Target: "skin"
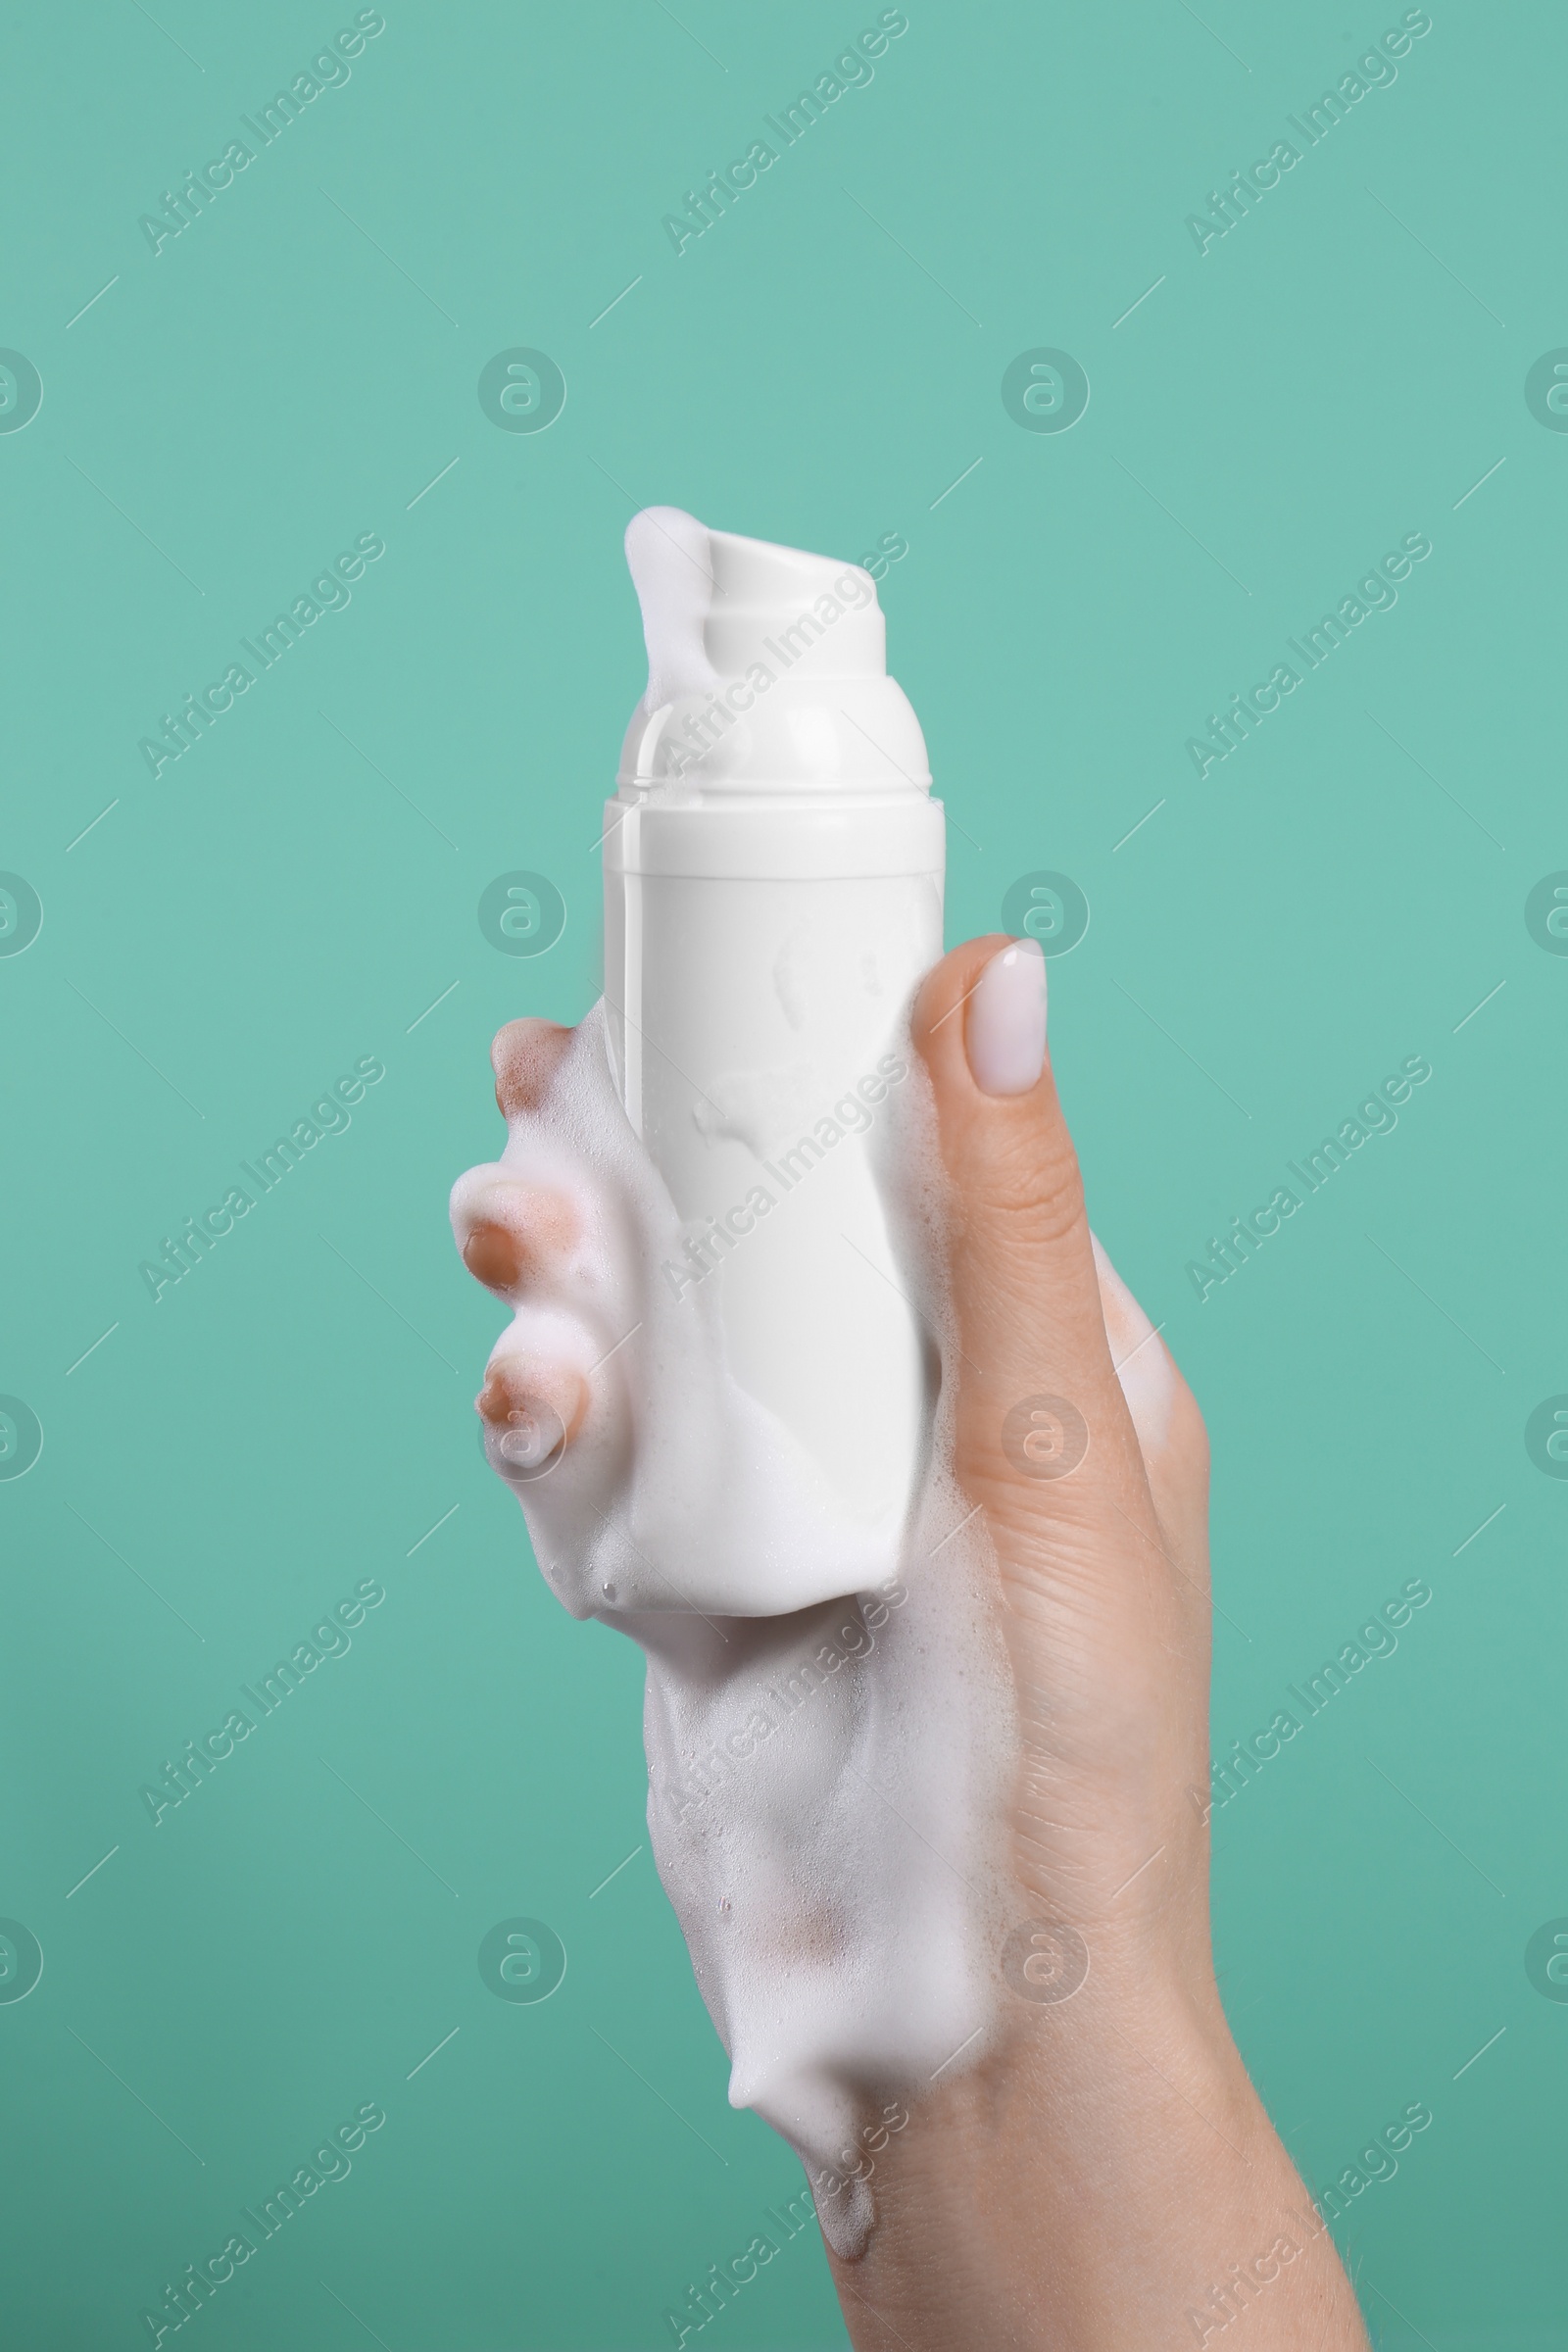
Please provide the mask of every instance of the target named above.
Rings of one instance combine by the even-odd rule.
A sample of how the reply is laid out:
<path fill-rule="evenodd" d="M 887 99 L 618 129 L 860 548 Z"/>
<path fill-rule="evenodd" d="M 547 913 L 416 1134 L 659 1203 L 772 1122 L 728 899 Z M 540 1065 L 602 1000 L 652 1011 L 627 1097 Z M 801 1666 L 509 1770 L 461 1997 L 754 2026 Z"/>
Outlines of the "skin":
<path fill-rule="evenodd" d="M 1365 2352 L 1367 2337 L 1338 2255 L 1252 2087 L 1227 2026 L 1214 1979 L 1208 1909 L 1208 1446 L 1200 1410 L 1158 1337 L 1091 1236 L 1079 1171 L 1049 1058 L 1029 1092 L 995 1098 L 977 1087 L 965 1049 L 970 998 L 983 966 L 1009 942 L 994 936 L 958 947 L 928 976 L 913 1011 L 912 1039 L 931 1075 L 946 1178 L 951 1291 L 957 1318 L 956 1475 L 987 1524 L 997 1562 L 992 1601 L 1014 1675 L 1022 1754 L 1008 1821 L 1017 1914 L 1043 1931 L 992 2054 L 924 2094 L 906 2127 L 870 2157 L 878 2220 L 862 2258 L 830 2263 L 857 2352 L 994 2352 L 1050 2345 L 1056 2352 L 1136 2352 L 1243 2340 L 1252 2352 Z M 475 1223 L 461 1242 L 471 1272 L 513 1298 L 572 1239 L 569 1203 L 541 1192 L 500 1224 Z M 1004 1421 L 1019 1398 L 1066 1398 L 1087 1425 L 1089 1448 L 1070 1476 L 1031 1476 L 1003 1443 Z M 570 1033 L 547 1023 L 514 1022 L 495 1041 L 498 1102 L 508 1116 L 541 1102 Z M 578 1374 L 538 1360 L 489 1374 L 479 1409 L 500 1428 L 522 1394 L 549 1401 L 569 1446 L 590 1405 Z"/>

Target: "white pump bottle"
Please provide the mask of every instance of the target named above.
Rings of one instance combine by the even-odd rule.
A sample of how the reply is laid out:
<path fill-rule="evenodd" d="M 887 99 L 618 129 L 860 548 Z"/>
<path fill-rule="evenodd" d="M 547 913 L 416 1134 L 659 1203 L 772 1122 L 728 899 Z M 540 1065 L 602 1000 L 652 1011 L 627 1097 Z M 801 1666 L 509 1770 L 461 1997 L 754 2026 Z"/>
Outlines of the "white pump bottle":
<path fill-rule="evenodd" d="M 613 1072 L 623 1104 L 685 1220 L 685 1256 L 662 1269 L 678 1298 L 692 1285 L 717 1285 L 732 1374 L 793 1433 L 851 1522 L 896 1542 L 913 1491 L 929 1410 L 924 1343 L 890 1238 L 883 1182 L 895 1098 L 908 1077 L 907 1011 L 914 987 L 941 954 L 945 832 L 917 718 L 885 664 L 885 624 L 870 575 L 852 564 L 714 530 L 676 509 L 651 508 L 633 517 L 625 545 L 643 614 L 651 677 L 627 733 L 604 840 L 606 1009 Z"/>

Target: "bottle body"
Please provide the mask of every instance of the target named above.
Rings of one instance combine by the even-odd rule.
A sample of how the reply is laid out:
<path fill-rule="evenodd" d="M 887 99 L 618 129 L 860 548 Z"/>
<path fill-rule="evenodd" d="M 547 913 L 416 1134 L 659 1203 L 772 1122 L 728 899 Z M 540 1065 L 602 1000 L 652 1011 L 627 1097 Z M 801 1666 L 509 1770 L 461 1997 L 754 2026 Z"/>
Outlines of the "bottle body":
<path fill-rule="evenodd" d="M 890 1233 L 887 1190 L 902 1089 L 909 1079 L 906 1016 L 914 988 L 942 952 L 943 811 L 927 795 L 899 794 L 834 802 L 754 798 L 738 808 L 609 804 L 605 849 L 607 1022 L 615 1080 L 628 1115 L 667 1185 L 685 1229 L 684 1254 L 660 1270 L 677 1296 L 715 1289 L 733 1377 L 792 1432 L 848 1514 L 866 1527 L 901 1523 L 914 1485 L 927 1419 L 925 1346 Z"/>

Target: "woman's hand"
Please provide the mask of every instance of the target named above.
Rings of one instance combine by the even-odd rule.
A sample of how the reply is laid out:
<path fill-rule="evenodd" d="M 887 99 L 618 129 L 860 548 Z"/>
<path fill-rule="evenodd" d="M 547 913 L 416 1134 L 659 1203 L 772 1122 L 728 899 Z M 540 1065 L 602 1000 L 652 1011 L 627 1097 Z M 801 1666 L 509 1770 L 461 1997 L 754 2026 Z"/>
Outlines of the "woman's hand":
<path fill-rule="evenodd" d="M 1213 1977 L 1208 1920 L 1206 1438 L 1199 1409 L 1160 1340 L 1090 1233 L 1079 1171 L 1046 1049 L 1045 962 L 1035 944 L 987 938 L 958 947 L 929 976 L 914 1011 L 914 1040 L 932 1078 L 946 1179 L 950 1284 L 957 1324 L 956 1475 L 984 1515 L 996 1555 L 995 1604 L 1012 1664 L 1022 1746 L 1011 1844 L 1019 1903 L 1036 1924 L 1009 1939 L 1007 2031 L 979 2068 L 932 2088 L 878 2164 L 878 2227 L 863 2261 L 833 2266 L 848 2321 L 860 2352 L 999 2352 L 1004 2345 L 1143 2352 L 1243 2339 L 1251 2351 L 1364 2352 L 1365 2332 L 1335 2249 L 1250 2086 L 1226 2025 Z"/>
<path fill-rule="evenodd" d="M 860 2352 L 999 2352 L 1007 2345 L 1100 2352 L 1211 2344 L 1243 2322 L 1250 2352 L 1364 2352 L 1366 2337 L 1336 2252 L 1247 2080 L 1215 1991 L 1207 1919 L 1207 1446 L 1200 1413 L 1158 1336 L 1094 1241 L 1046 1046 L 1046 965 L 1037 944 L 991 937 L 955 950 L 927 979 L 912 1014 L 941 1178 L 925 1223 L 948 1297 L 939 1426 L 953 1461 L 933 1468 L 894 1597 L 875 1597 L 725 1369 L 716 1291 L 671 1293 L 656 1269 L 680 1250 L 674 1207 L 615 1101 L 597 1014 L 575 1032 L 516 1021 L 493 1052 L 508 1150 L 454 1189 L 453 1223 L 468 1268 L 513 1307 L 479 1396 L 491 1460 L 523 1501 L 544 1572 L 569 1609 L 620 1626 L 649 1652 L 650 1831 L 710 2010 L 734 2060 L 732 2096 L 763 2113 L 807 2156 L 848 2323 Z M 824 1662 L 807 1706 L 779 1698 L 811 1658 Z"/>

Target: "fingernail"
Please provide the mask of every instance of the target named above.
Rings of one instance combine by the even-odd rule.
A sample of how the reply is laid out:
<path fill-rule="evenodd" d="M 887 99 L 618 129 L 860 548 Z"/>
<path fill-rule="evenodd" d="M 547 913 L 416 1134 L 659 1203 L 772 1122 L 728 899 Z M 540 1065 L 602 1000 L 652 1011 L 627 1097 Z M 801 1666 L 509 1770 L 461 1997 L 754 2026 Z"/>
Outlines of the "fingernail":
<path fill-rule="evenodd" d="M 464 1262 L 471 1273 L 485 1286 L 502 1293 L 518 1287 L 521 1274 L 519 1251 L 515 1237 L 504 1226 L 490 1221 L 476 1225 L 462 1250 Z"/>
<path fill-rule="evenodd" d="M 1036 1085 L 1044 1067 L 1047 1038 L 1047 980 L 1044 954 L 1039 941 L 1028 939 L 1008 946 L 990 958 L 972 992 L 966 1007 L 965 1045 L 972 1075 L 981 1091 L 996 1098 L 1026 1094 Z"/>

